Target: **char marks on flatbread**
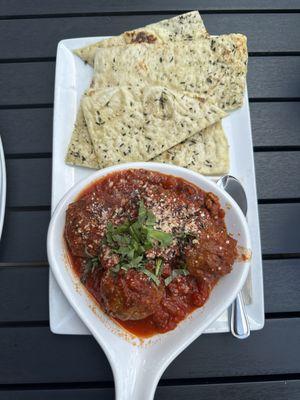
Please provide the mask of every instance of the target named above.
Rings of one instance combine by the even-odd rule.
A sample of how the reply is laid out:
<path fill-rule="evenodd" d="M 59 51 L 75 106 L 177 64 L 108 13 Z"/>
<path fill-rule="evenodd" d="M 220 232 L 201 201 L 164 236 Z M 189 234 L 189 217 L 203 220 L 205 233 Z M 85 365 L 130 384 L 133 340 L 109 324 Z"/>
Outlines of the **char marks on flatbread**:
<path fill-rule="evenodd" d="M 125 32 L 118 36 L 102 41 L 97 42 L 91 45 L 75 50 L 74 53 L 80 57 L 85 62 L 93 66 L 95 53 L 98 48 L 124 45 L 138 43 L 166 43 L 178 40 L 184 40 L 188 41 L 208 35 L 200 14 L 196 11 L 192 11 L 172 18 L 163 20 L 156 23 L 151 24 L 144 27 Z"/>

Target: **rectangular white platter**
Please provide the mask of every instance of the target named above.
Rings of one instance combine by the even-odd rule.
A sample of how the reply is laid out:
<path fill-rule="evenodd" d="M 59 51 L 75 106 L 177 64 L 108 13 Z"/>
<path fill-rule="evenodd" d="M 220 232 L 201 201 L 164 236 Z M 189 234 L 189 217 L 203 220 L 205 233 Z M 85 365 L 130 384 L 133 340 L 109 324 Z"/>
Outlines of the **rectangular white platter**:
<path fill-rule="evenodd" d="M 89 86 L 93 72 L 91 67 L 83 63 L 72 51 L 73 50 L 106 38 L 108 37 L 92 37 L 63 40 L 58 44 L 56 64 L 53 133 L 52 196 L 52 212 L 65 193 L 77 182 L 93 172 L 93 170 L 65 165 L 64 161 L 68 145 L 72 132 L 81 97 L 84 92 Z M 246 91 L 244 104 L 242 108 L 232 113 L 223 120 L 223 126 L 229 141 L 230 149 L 230 174 L 236 176 L 243 184 L 248 198 L 248 219 L 252 243 L 252 260 L 251 271 L 244 289 L 244 293 L 247 303 L 246 308 L 249 319 L 251 330 L 257 330 L 262 328 L 264 324 L 264 307 L 261 250 L 256 187 L 253 154 L 253 149 L 248 98 Z M 53 333 L 62 334 L 88 334 L 90 333 L 69 304 L 56 282 L 50 270 L 49 287 L 50 328 Z M 206 333 L 220 333 L 229 331 L 228 312 L 226 312 L 207 329 Z"/>

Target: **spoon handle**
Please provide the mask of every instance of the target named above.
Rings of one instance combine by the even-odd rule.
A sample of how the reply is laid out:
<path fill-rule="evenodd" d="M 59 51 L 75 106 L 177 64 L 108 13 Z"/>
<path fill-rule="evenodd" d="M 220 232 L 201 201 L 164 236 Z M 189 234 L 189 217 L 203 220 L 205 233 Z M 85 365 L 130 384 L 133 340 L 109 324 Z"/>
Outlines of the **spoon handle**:
<path fill-rule="evenodd" d="M 247 338 L 250 334 L 250 330 L 248 318 L 245 310 L 245 306 L 243 296 L 241 292 L 239 292 L 231 307 L 231 331 L 232 335 L 236 337 L 236 338 L 243 339 Z"/>

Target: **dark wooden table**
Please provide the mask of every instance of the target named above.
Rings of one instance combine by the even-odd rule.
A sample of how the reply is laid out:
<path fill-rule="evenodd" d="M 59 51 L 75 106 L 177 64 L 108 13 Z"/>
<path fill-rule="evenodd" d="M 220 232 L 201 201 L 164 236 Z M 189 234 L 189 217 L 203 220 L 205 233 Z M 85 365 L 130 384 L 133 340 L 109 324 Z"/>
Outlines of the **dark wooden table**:
<path fill-rule="evenodd" d="M 254 0 L 185 0 L 122 1 L 62 0 L 45 1 L 31 0 L 0 0 L 0 129 L 6 156 L 8 185 L 6 217 L 0 253 L 0 399 L 113 399 L 114 393 L 111 369 L 102 351 L 92 337 L 56 336 L 49 331 L 48 298 L 48 269 L 46 253 L 46 233 L 50 215 L 52 120 L 55 56 L 58 41 L 66 38 L 102 35 L 112 35 L 193 9 L 199 9 L 210 34 L 240 32 L 247 34 L 250 54 L 248 81 L 253 132 L 261 229 L 265 291 L 266 324 L 262 331 L 254 332 L 246 341 L 238 341 L 228 334 L 204 335 L 197 340 L 174 361 L 164 374 L 156 394 L 156 399 L 214 399 L 231 400 L 250 399 L 295 400 L 300 398 L 300 149 L 300 0 Z"/>

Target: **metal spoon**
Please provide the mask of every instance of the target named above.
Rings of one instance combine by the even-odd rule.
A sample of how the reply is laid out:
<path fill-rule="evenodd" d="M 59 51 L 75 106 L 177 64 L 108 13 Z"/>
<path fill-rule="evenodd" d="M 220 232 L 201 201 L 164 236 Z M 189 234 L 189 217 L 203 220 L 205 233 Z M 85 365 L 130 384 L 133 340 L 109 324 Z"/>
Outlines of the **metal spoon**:
<path fill-rule="evenodd" d="M 250 330 L 248 318 L 246 313 L 244 300 L 243 297 L 242 292 L 239 292 L 236 298 L 231 307 L 231 321 L 230 326 L 232 335 L 239 339 L 243 339 L 247 338 L 250 334 Z M 241 183 L 234 177 L 230 175 L 226 175 L 217 180 L 217 185 L 225 190 L 237 203 L 246 217 L 247 214 L 247 198 L 243 187 Z"/>

